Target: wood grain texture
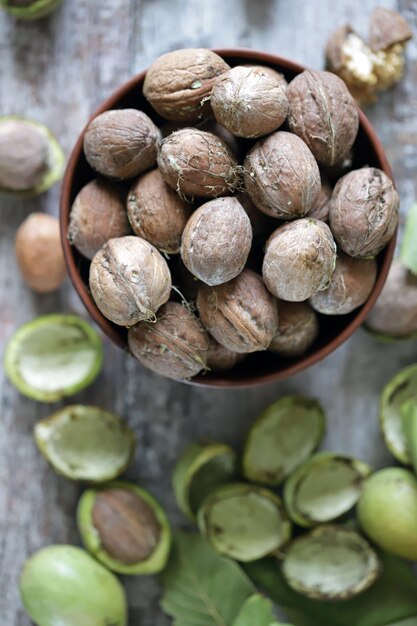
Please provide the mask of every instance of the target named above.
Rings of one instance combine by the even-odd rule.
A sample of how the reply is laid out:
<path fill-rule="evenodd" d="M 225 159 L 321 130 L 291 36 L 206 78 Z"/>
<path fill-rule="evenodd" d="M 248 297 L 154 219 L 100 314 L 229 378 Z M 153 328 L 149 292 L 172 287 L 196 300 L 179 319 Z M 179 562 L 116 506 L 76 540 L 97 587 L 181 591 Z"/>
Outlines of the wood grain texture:
<path fill-rule="evenodd" d="M 146 66 L 160 53 L 183 46 L 252 47 L 283 55 L 318 69 L 322 68 L 324 44 L 330 31 L 349 20 L 359 32 L 366 32 L 368 16 L 376 4 L 400 10 L 410 21 L 417 36 L 417 5 L 411 0 L 209 0 L 67 0 L 51 18 L 32 24 L 19 23 L 0 13 L 0 114 L 21 114 L 43 121 L 57 134 L 67 154 L 92 110 L 122 82 Z M 287 382 L 263 388 L 235 391 L 208 390 L 189 387 L 156 377 L 110 345 L 106 343 L 106 366 L 98 381 L 74 400 L 102 405 L 123 415 L 137 432 L 138 450 L 136 461 L 126 476 L 148 487 L 168 508 L 173 524 L 184 523 L 175 506 L 170 485 L 171 470 L 178 454 L 187 443 L 198 438 L 220 439 L 240 446 L 250 422 L 271 401 L 287 392 L 311 395 L 320 399 L 328 414 L 327 448 L 354 454 L 377 466 L 393 462 L 382 443 L 377 421 L 378 397 L 383 385 L 399 368 L 416 360 L 416 343 L 383 346 L 361 331 L 328 359 Z M 73 518 L 80 488 L 56 476 L 46 465 L 34 446 L 32 431 L 35 421 L 56 409 L 22 398 L 5 379 L 0 371 L 0 622 L 8 626 L 29 626 L 18 595 L 19 570 L 29 554 L 45 544 L 79 541 Z M 13 253 L 14 234 L 29 211 L 44 210 L 57 214 L 59 190 L 58 186 L 39 199 L 22 201 L 0 198 L 0 352 L 15 327 L 39 314 L 61 310 L 84 312 L 69 284 L 54 296 L 36 297 L 22 286 Z M 403 214 L 416 197 L 417 175 L 417 40 L 408 47 L 408 67 L 406 79 L 368 112 L 390 157 L 401 198 Z M 153 579 L 136 577 L 126 580 L 130 609 L 130 626 L 165 626 L 170 622 L 158 611 L 158 585 Z"/>

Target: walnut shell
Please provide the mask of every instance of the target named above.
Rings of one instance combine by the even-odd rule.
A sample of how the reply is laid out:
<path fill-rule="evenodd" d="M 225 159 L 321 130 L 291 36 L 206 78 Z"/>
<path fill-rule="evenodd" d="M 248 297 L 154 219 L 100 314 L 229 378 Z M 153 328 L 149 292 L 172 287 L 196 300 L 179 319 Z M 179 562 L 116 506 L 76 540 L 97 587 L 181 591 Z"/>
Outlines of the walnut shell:
<path fill-rule="evenodd" d="M 334 271 L 328 288 L 313 295 L 310 299 L 310 304 L 317 312 L 328 315 L 343 315 L 351 312 L 366 302 L 370 295 L 374 286 L 377 274 L 377 264 L 375 259 L 355 259 L 341 252 L 337 256 L 336 266 Z"/>
<path fill-rule="evenodd" d="M 374 256 L 382 250 L 394 234 L 398 221 L 399 197 L 390 178 L 383 172 L 376 168 L 366 167 L 352 171 L 339 180 L 334 189 L 330 203 L 330 226 L 337 242 L 344 252 L 353 257 L 361 257 Z"/>
<path fill-rule="evenodd" d="M 161 55 L 148 69 L 143 88 L 143 93 L 154 109 L 163 117 L 169 120 L 194 122 L 210 114 L 210 106 L 208 100 L 215 78 L 229 69 L 228 64 L 216 53 L 207 49 L 181 49 Z"/>
<path fill-rule="evenodd" d="M 160 250 L 169 254 L 174 254 L 180 251 L 182 233 L 191 213 L 191 206 L 176 194 L 164 181 L 159 170 L 157 169 L 142 175 L 132 186 L 128 194 L 127 207 L 129 220 L 135 234 L 147 240 Z"/>
<path fill-rule="evenodd" d="M 224 73 L 216 79 L 211 94 L 211 105 L 216 121 L 225 127 L 237 137 L 255 138 L 270 133 L 280 127 L 286 119 L 288 112 L 288 101 L 280 82 L 269 73 L 263 71 L 262 68 L 237 66 Z"/>
<path fill-rule="evenodd" d="M 189 309 L 182 305 L 174 302 L 169 302 L 160 309 L 155 323 L 143 322 L 137 324 L 129 329 L 128 337 L 129 347 L 133 355 L 146 367 L 154 372 L 172 379 L 188 379 L 194 376 L 206 368 L 206 354 L 208 347 L 208 339 L 207 334 L 194 314 Z"/>
<path fill-rule="evenodd" d="M 268 349 L 284 357 L 295 357 L 304 354 L 311 346 L 317 337 L 319 330 L 318 318 L 316 312 L 305 302 L 286 302 L 282 300 L 278 301 L 279 314 L 279 320 L 278 329 Z"/>
<path fill-rule="evenodd" d="M 129 327 L 140 321 L 155 319 L 155 314 L 159 307 L 168 300 L 171 289 L 171 278 L 169 269 L 165 260 L 155 247 L 145 240 L 135 236 L 128 236 L 109 240 L 94 257 L 91 264 L 89 281 L 91 293 L 97 306 L 104 316 L 116 324 Z"/>
<path fill-rule="evenodd" d="M 308 217 L 281 225 L 271 236 L 267 242 L 263 264 L 263 277 L 267 287 L 276 297 L 286 301 L 297 302 L 307 300 L 315 293 L 328 287 L 336 262 L 336 245 L 329 227 L 323 222 Z"/>
<path fill-rule="evenodd" d="M 273 217 L 288 219 L 293 219 L 306 215 L 312 207 L 320 191 L 320 175 L 318 166 L 311 152 L 304 142 L 294 134 L 282 131 L 278 131 L 257 142 L 244 159 L 245 185 L 248 194 L 258 209 Z"/>
<path fill-rule="evenodd" d="M 409 25 L 405 18 L 397 12 L 383 7 L 376 7 L 372 14 L 370 24 L 370 34 L 369 38 L 371 49 L 376 52 L 381 50 L 385 50 L 397 44 L 405 44 L 413 35 Z"/>
<path fill-rule="evenodd" d="M 255 64 L 244 64 L 243 67 L 249 67 L 261 69 L 263 73 L 265 73 L 277 79 L 284 90 L 288 87 L 288 83 L 284 75 L 276 70 L 268 66 L 261 65 Z"/>
<path fill-rule="evenodd" d="M 149 117 L 144 113 L 135 109 L 119 109 L 104 112 L 93 119 L 87 127 L 84 138 L 84 153 L 89 164 L 94 170 L 111 179 L 125 179 L 135 177 L 155 165 L 156 161 L 158 143 L 161 139 L 161 133 Z"/>
<path fill-rule="evenodd" d="M 67 237 L 69 241 L 82 255 L 91 260 L 101 247 L 110 239 L 124 236 L 129 233 L 129 225 L 125 205 L 125 192 L 115 184 L 102 179 L 95 179 L 83 187 L 77 195 L 71 208 Z"/>
<path fill-rule="evenodd" d="M 0 188 L 15 191 L 28 191 L 40 184 L 49 168 L 49 146 L 47 136 L 37 129 L 35 124 L 21 120 L 2 120 L 0 127 Z"/>
<path fill-rule="evenodd" d="M 276 227 L 276 221 L 272 218 L 261 211 L 256 207 L 246 192 L 237 192 L 236 197 L 244 209 L 248 216 L 252 227 L 253 237 L 264 240 L 268 234 L 270 234 Z"/>
<path fill-rule="evenodd" d="M 192 214 L 183 232 L 181 248 L 181 256 L 185 265 L 192 274 L 208 285 L 218 285 L 226 282 L 237 276 L 244 268 L 251 248 L 252 238 L 252 230 L 249 218 L 239 201 L 233 197 L 225 197 L 212 200 L 204 204 Z"/>
<path fill-rule="evenodd" d="M 393 262 L 383 289 L 377 301 L 366 320 L 366 325 L 371 331 L 388 337 L 399 338 L 405 338 L 417 334 L 417 276 L 413 275 L 402 263 L 398 257 Z"/>
<path fill-rule="evenodd" d="M 234 190 L 239 182 L 239 170 L 236 159 L 227 144 L 214 134 L 191 128 L 185 128 L 173 133 L 163 140 L 160 146 L 158 157 L 158 165 L 164 181 L 181 195 L 208 197 L 214 197 L 222 195 Z"/>
<path fill-rule="evenodd" d="M 308 213 L 308 217 L 319 220 L 327 222 L 329 217 L 330 203 L 332 192 L 330 185 L 326 182 L 322 180 L 321 188 L 318 196 L 312 208 Z"/>
<path fill-rule="evenodd" d="M 214 287 L 202 285 L 199 290 L 197 298 L 197 306 L 202 322 L 211 335 L 222 345 L 234 352 L 245 353 L 266 350 L 276 332 L 278 325 L 278 312 L 275 299 L 268 292 L 260 277 L 253 271 L 245 269 L 242 273 L 230 282 Z"/>
<path fill-rule="evenodd" d="M 225 371 L 231 369 L 245 358 L 245 354 L 232 351 L 218 343 L 211 335 L 208 335 L 208 350 L 206 356 L 207 367 L 213 371 Z"/>
<path fill-rule="evenodd" d="M 291 130 L 304 140 L 319 163 L 329 166 L 333 166 L 344 158 L 351 148 L 357 136 L 359 125 L 358 111 L 354 100 L 345 84 L 339 77 L 332 73 L 324 71 L 305 70 L 291 81 L 286 91 L 289 104 L 288 122 Z"/>
<path fill-rule="evenodd" d="M 15 245 L 15 253 L 24 282 L 34 291 L 40 293 L 46 293 L 54 291 L 60 287 L 66 276 L 66 268 L 61 243 L 59 221 L 54 217 L 41 213 L 31 213 L 23 222 L 17 230 Z"/>

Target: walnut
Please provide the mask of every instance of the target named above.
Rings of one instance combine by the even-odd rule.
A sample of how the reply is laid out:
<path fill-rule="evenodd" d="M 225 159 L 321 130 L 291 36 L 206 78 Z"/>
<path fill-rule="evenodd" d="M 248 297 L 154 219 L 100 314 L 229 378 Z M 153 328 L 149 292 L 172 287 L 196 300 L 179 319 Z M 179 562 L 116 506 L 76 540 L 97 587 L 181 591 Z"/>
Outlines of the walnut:
<path fill-rule="evenodd" d="M 49 168 L 49 145 L 47 137 L 34 123 L 19 119 L 6 118 L 0 121 L 0 188 L 15 191 L 27 191 L 34 188 L 42 182 Z"/>
<path fill-rule="evenodd" d="M 412 32 L 407 22 L 403 16 L 397 12 L 383 7 L 376 7 L 371 17 L 370 28 L 370 35 L 369 39 L 371 48 L 375 52 L 387 49 L 398 44 L 404 44 L 413 37 Z"/>
<path fill-rule="evenodd" d="M 181 195 L 191 196 L 212 197 L 224 195 L 233 190 L 239 184 L 239 171 L 235 157 L 226 143 L 214 134 L 191 128 L 186 128 L 173 133 L 162 141 L 158 156 L 158 165 L 164 181 Z"/>
<path fill-rule="evenodd" d="M 206 354 L 208 347 L 208 338 L 198 319 L 186 307 L 174 302 L 168 302 L 159 310 L 156 323 L 142 322 L 131 327 L 128 334 L 129 347 L 132 353 L 145 367 L 161 375 L 174 379 L 187 379 L 194 376 L 206 368 Z"/>
<path fill-rule="evenodd" d="M 180 251 L 182 233 L 191 213 L 191 206 L 181 198 L 165 183 L 159 170 L 157 169 L 144 174 L 135 181 L 128 194 L 127 206 L 129 220 L 135 234 L 147 240 L 160 250 L 169 254 L 174 254 Z"/>
<path fill-rule="evenodd" d="M 218 55 L 209 49 L 181 49 L 160 56 L 150 67 L 147 72 L 143 89 L 143 93 L 152 106 L 160 115 L 168 120 L 194 122 L 210 114 L 209 96 L 216 77 L 228 70 L 230 66 Z"/>
<path fill-rule="evenodd" d="M 91 264 L 89 284 L 94 301 L 104 316 L 116 324 L 129 327 L 143 320 L 153 320 L 159 307 L 168 300 L 171 289 L 171 277 L 167 263 L 155 247 L 145 240 L 135 236 L 128 236 L 109 240 L 94 257 Z"/>
<path fill-rule="evenodd" d="M 265 239 L 276 227 L 276 222 L 274 218 L 272 218 L 261 211 L 256 207 L 246 192 L 237 192 L 236 197 L 244 209 L 248 216 L 251 223 L 254 240 L 257 239 L 263 243 Z"/>
<path fill-rule="evenodd" d="M 304 142 L 294 134 L 282 131 L 278 131 L 257 142 L 244 159 L 245 185 L 248 194 L 258 209 L 273 217 L 292 219 L 306 215 L 315 203 L 320 190 L 320 175 L 318 166 L 311 152 Z"/>
<path fill-rule="evenodd" d="M 332 193 L 332 189 L 328 183 L 322 180 L 321 188 L 318 196 L 315 203 L 312 208 L 309 212 L 308 217 L 319 220 L 327 222 L 329 217 L 330 201 Z"/>
<path fill-rule="evenodd" d="M 278 324 L 278 313 L 275 299 L 268 292 L 259 276 L 253 271 L 245 269 L 240 275 L 227 283 L 213 287 L 202 285 L 199 290 L 197 298 L 197 306 L 202 322 L 211 335 L 222 345 L 234 352 L 245 353 L 266 350 L 276 332 Z"/>
<path fill-rule="evenodd" d="M 60 287 L 66 276 L 66 268 L 61 243 L 59 221 L 55 218 L 49 215 L 41 213 L 31 213 L 23 222 L 18 229 L 15 242 L 15 250 L 17 259 L 25 284 L 34 291 L 40 293 L 48 293 L 56 290 Z"/>
<path fill-rule="evenodd" d="M 286 302 L 282 300 L 278 301 L 279 319 L 278 329 L 268 349 L 284 357 L 295 357 L 304 354 L 311 346 L 317 337 L 319 331 L 319 327 L 317 315 L 307 302 Z"/>
<path fill-rule="evenodd" d="M 243 67 L 249 67 L 256 68 L 262 70 L 262 72 L 267 74 L 279 81 L 280 85 L 285 91 L 288 86 L 288 83 L 284 75 L 276 70 L 268 66 L 261 65 L 255 64 L 244 64 Z"/>
<path fill-rule="evenodd" d="M 206 356 L 207 367 L 213 371 L 223 371 L 231 369 L 245 358 L 245 354 L 232 351 L 218 343 L 211 335 L 208 335 L 208 350 Z"/>
<path fill-rule="evenodd" d="M 263 277 L 267 287 L 276 297 L 287 301 L 296 302 L 307 300 L 315 293 L 328 287 L 336 262 L 336 245 L 329 227 L 323 222 L 308 217 L 281 225 L 271 236 L 267 242 L 263 264 Z"/>
<path fill-rule="evenodd" d="M 71 208 L 67 236 L 69 241 L 82 255 L 91 260 L 101 247 L 110 239 L 123 236 L 129 234 L 129 227 L 125 205 L 125 192 L 115 184 L 102 179 L 95 179 L 83 187 L 77 195 Z"/>
<path fill-rule="evenodd" d="M 287 89 L 289 108 L 288 122 L 291 130 L 304 140 L 319 163 L 328 166 L 332 166 L 341 161 L 350 150 L 356 138 L 359 125 L 358 111 L 354 100 L 343 81 L 332 73 L 321 71 L 305 70 L 291 81 Z"/>
<path fill-rule="evenodd" d="M 250 251 L 252 240 L 252 230 L 250 220 L 242 206 L 236 198 L 232 197 L 213 199 L 204 204 L 192 214 L 183 232 L 181 248 L 181 255 L 184 263 L 191 273 L 208 285 L 216 285 L 229 281 L 238 275 L 244 268 Z"/>
<path fill-rule="evenodd" d="M 279 81 L 269 73 L 264 72 L 262 68 L 237 66 L 217 78 L 213 86 L 211 94 L 211 106 L 216 120 L 238 137 L 255 138 L 270 133 L 280 127 L 286 119 L 288 112 L 288 101 L 284 91 Z"/>
<path fill-rule="evenodd" d="M 365 257 L 377 255 L 385 246 L 394 234 L 398 221 L 399 197 L 392 182 L 385 173 L 376 168 L 366 167 L 352 171 L 339 180 L 334 189 L 330 203 L 330 226 L 337 242 L 344 252 L 354 257 Z"/>
<path fill-rule="evenodd" d="M 94 170 L 111 179 L 123 179 L 135 177 L 156 164 L 157 146 L 161 138 L 161 133 L 149 117 L 144 113 L 135 109 L 119 109 L 104 112 L 93 119 L 87 127 L 84 138 L 84 150 L 87 161 Z"/>
<path fill-rule="evenodd" d="M 317 312 L 328 315 L 346 315 L 365 303 L 370 295 L 374 286 L 377 274 L 377 264 L 375 259 L 355 259 L 350 257 L 342 252 L 340 252 L 337 257 L 336 266 L 334 271 L 328 288 L 313 295 L 310 299 L 310 304 Z"/>

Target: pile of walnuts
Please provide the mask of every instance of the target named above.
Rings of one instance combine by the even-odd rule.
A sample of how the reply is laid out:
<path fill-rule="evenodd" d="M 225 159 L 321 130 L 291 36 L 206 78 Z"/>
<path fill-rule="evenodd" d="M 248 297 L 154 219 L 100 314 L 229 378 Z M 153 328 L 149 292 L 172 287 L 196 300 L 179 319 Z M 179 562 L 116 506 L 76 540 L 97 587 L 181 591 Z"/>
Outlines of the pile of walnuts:
<path fill-rule="evenodd" d="M 84 139 L 84 155 L 98 177 L 81 189 L 73 204 L 67 238 L 90 261 L 90 291 L 99 310 L 113 323 L 127 327 L 130 350 L 149 369 L 174 379 L 187 379 L 207 369 L 219 370 L 234 367 L 250 352 L 270 350 L 285 358 L 297 357 L 309 349 L 318 336 L 320 315 L 346 315 L 365 302 L 371 293 L 378 272 L 375 257 L 391 239 L 397 224 L 399 200 L 391 180 L 378 168 L 368 167 L 347 171 L 359 125 L 357 107 L 344 82 L 333 73 L 307 70 L 287 84 L 283 76 L 269 67 L 245 66 L 230 68 L 220 56 L 207 49 L 183 49 L 160 56 L 147 72 L 143 93 L 157 114 L 168 122 L 159 128 L 145 113 L 134 109 L 111 110 L 97 116 L 87 127 Z M 181 293 L 188 302 L 178 303 L 177 291 Z"/>

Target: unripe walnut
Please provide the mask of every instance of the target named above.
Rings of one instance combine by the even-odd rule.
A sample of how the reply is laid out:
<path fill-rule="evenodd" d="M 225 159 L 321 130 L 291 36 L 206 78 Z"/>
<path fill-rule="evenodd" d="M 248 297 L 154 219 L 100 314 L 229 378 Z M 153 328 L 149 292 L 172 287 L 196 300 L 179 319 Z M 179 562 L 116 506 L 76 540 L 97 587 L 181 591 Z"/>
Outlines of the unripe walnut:
<path fill-rule="evenodd" d="M 275 299 L 268 292 L 260 277 L 253 271 L 245 269 L 240 275 L 227 283 L 214 287 L 204 285 L 200 287 L 197 298 L 197 307 L 203 324 L 213 337 L 222 345 L 234 352 L 245 353 L 266 350 L 276 332 L 278 324 L 278 312 Z"/>
<path fill-rule="evenodd" d="M 248 194 L 258 209 L 273 217 L 288 219 L 293 219 L 306 215 L 312 207 L 320 191 L 320 175 L 318 166 L 311 152 L 304 142 L 295 135 L 284 131 L 278 131 L 257 142 L 247 155 L 244 162 L 245 180 L 245 186 Z"/>
<path fill-rule="evenodd" d="M 244 268 L 250 251 L 252 240 L 252 230 L 249 218 L 239 201 L 234 196 L 212 200 L 204 204 L 192 214 L 183 232 L 181 248 L 181 256 L 184 263 L 191 273 L 208 285 L 216 285 L 224 283 L 236 277 Z"/>
<path fill-rule="evenodd" d="M 279 80 L 262 70 L 262 68 L 237 66 L 217 78 L 213 86 L 211 94 L 211 106 L 216 120 L 238 137 L 255 138 L 270 133 L 280 127 L 286 119 L 288 112 L 288 101 Z"/>
<path fill-rule="evenodd" d="M 71 208 L 67 237 L 70 243 L 82 254 L 87 258 L 91 260 L 101 247 L 110 239 L 123 236 L 129 234 L 129 225 L 124 200 L 125 194 L 121 188 L 103 179 L 95 179 L 83 187 L 77 195 Z"/>
<path fill-rule="evenodd" d="M 174 379 L 188 379 L 194 376 L 206 368 L 206 354 L 208 346 L 208 339 L 207 334 L 194 314 L 189 309 L 182 305 L 174 302 L 168 302 L 159 310 L 156 323 L 142 322 L 129 329 L 128 337 L 129 347 L 132 353 L 144 366 L 158 374 Z"/>
<path fill-rule="evenodd" d="M 329 184 L 323 181 L 322 182 L 320 192 L 312 208 L 308 213 L 308 217 L 319 220 L 327 222 L 329 217 L 330 204 L 330 200 L 332 195 L 332 190 Z"/>
<path fill-rule="evenodd" d="M 143 93 L 153 107 L 160 115 L 168 120 L 194 122 L 210 114 L 209 96 L 216 77 L 229 69 L 228 64 L 216 53 L 207 49 L 181 49 L 161 55 L 148 69 L 143 88 Z"/>
<path fill-rule="evenodd" d="M 273 233 L 266 244 L 265 255 L 263 263 L 263 277 L 267 287 L 276 297 L 287 301 L 296 302 L 307 300 L 315 293 L 328 287 L 335 267 L 336 259 L 336 246 L 329 227 L 323 222 L 309 218 L 305 218 L 284 224 Z"/>
<path fill-rule="evenodd" d="M 223 371 L 231 369 L 245 358 L 245 354 L 232 351 L 219 343 L 210 335 L 208 335 L 208 350 L 206 356 L 206 361 L 208 369 L 215 371 Z"/>
<path fill-rule="evenodd" d="M 384 248 L 394 234 L 398 221 L 399 197 L 390 178 L 383 172 L 376 168 L 366 167 L 352 171 L 339 180 L 334 189 L 330 203 L 330 226 L 337 242 L 344 252 L 354 257 L 364 257 L 376 255 Z"/>
<path fill-rule="evenodd" d="M 341 252 L 337 256 L 336 266 L 330 281 L 328 288 L 313 295 L 310 299 L 310 304 L 317 312 L 328 315 L 343 315 L 351 312 L 366 302 L 372 291 L 377 275 L 377 264 L 375 259 L 355 259 Z"/>
<path fill-rule="evenodd" d="M 352 146 L 356 138 L 359 125 L 358 111 L 355 102 L 346 85 L 340 78 L 331 72 L 306 70 L 291 80 L 286 92 L 289 103 L 289 109 L 288 122 L 291 130 L 304 140 L 319 163 L 329 166 L 333 166 L 344 158 Z"/>
<path fill-rule="evenodd" d="M 41 183 L 49 167 L 49 146 L 47 136 L 38 129 L 35 124 L 18 119 L 1 120 L 0 129 L 0 188 L 15 191 L 28 191 Z"/>
<path fill-rule="evenodd" d="M 144 113 L 135 109 L 119 109 L 104 112 L 93 119 L 87 127 L 84 138 L 84 153 L 89 164 L 94 170 L 111 179 L 123 179 L 135 177 L 156 164 L 157 145 L 161 139 L 161 133 L 149 117 Z"/>
<path fill-rule="evenodd" d="M 158 157 L 158 166 L 166 183 L 182 195 L 208 197 L 214 197 L 222 195 L 234 190 L 239 181 L 239 171 L 235 157 L 226 143 L 214 134 L 191 128 L 186 128 L 173 133 L 163 140 L 160 146 Z"/>
<path fill-rule="evenodd" d="M 66 275 L 66 268 L 62 250 L 59 225 L 59 220 L 49 215 L 41 213 L 32 213 L 26 218 L 17 231 L 15 246 L 16 257 L 25 283 L 33 290 L 39 293 L 47 293 L 57 290 L 61 285 Z"/>
<path fill-rule="evenodd" d="M 279 314 L 279 320 L 278 329 L 268 349 L 284 357 L 294 357 L 302 355 L 311 347 L 318 335 L 319 327 L 317 315 L 307 302 L 288 302 L 281 300 L 278 302 Z"/>
<path fill-rule="evenodd" d="M 181 244 L 181 236 L 191 212 L 190 205 L 176 194 L 164 181 L 159 170 L 156 169 L 141 176 L 133 185 L 128 194 L 127 206 L 129 220 L 135 234 L 147 240 L 160 250 L 169 254 L 174 254 L 179 252 Z"/>
<path fill-rule="evenodd" d="M 165 260 L 155 247 L 145 240 L 135 236 L 128 236 L 109 240 L 94 257 L 91 264 L 89 281 L 91 293 L 96 304 L 104 316 L 116 324 L 129 327 L 143 320 L 153 320 L 159 307 L 168 300 L 171 289 L 171 278 L 169 269 Z"/>

